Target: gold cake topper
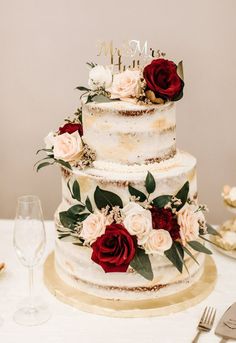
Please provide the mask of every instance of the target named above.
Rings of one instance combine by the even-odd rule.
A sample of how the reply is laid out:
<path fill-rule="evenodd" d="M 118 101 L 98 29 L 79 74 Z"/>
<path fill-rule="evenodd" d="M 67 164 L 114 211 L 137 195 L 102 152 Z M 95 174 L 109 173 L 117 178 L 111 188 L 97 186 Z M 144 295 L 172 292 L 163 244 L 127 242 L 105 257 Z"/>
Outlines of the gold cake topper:
<path fill-rule="evenodd" d="M 164 57 L 166 54 L 159 49 L 154 49 L 148 46 L 147 40 L 143 43 L 139 40 L 131 40 L 123 42 L 120 47 L 114 47 L 113 41 L 98 41 L 98 52 L 97 56 L 104 56 L 110 58 L 110 64 L 117 67 L 118 67 L 119 72 L 128 68 L 131 69 L 138 69 L 152 59 Z"/>

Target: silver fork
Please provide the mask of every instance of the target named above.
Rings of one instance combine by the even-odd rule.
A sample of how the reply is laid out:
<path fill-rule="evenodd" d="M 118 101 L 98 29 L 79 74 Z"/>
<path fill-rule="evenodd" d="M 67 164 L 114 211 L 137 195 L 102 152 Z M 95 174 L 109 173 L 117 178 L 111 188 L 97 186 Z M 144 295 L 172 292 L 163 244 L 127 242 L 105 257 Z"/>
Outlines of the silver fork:
<path fill-rule="evenodd" d="M 206 307 L 199 322 L 197 329 L 198 331 L 192 342 L 193 343 L 197 343 L 200 335 L 201 335 L 202 332 L 209 332 L 212 328 L 214 321 L 216 313 L 216 309 L 212 307 Z"/>

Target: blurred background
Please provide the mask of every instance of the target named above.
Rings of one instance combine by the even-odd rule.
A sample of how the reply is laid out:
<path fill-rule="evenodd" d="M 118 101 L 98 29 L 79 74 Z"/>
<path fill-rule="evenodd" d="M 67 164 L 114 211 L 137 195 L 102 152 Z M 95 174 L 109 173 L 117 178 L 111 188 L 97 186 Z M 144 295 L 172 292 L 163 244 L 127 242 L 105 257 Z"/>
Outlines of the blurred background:
<path fill-rule="evenodd" d="M 45 218 L 52 219 L 61 197 L 60 173 L 59 168 L 49 167 L 41 170 L 37 175 L 32 166 L 37 161 L 36 150 L 43 146 L 43 139 L 50 130 L 57 129 L 67 115 L 73 114 L 79 104 L 79 92 L 74 89 L 78 85 L 87 85 L 88 70 L 84 64 L 88 61 L 96 61 L 96 44 L 98 40 L 112 40 L 119 42 L 126 39 L 148 40 L 150 46 L 166 52 L 168 57 L 177 61 L 184 59 L 185 85 L 184 98 L 177 104 L 177 143 L 180 148 L 188 151 L 197 157 L 198 185 L 201 203 L 207 203 L 210 210 L 208 217 L 211 223 L 221 223 L 228 215 L 221 201 L 221 190 L 225 183 L 236 185 L 236 158 L 235 149 L 236 112 L 235 108 L 236 74 L 236 48 L 235 44 L 236 28 L 236 0 L 200 0 L 196 1 L 182 0 L 117 1 L 41 0 L 0 0 L 0 90 L 1 98 L 0 105 L 1 123 L 0 146 L 0 218 L 10 218 L 14 216 L 17 196 L 24 194 L 37 194 L 42 201 Z"/>

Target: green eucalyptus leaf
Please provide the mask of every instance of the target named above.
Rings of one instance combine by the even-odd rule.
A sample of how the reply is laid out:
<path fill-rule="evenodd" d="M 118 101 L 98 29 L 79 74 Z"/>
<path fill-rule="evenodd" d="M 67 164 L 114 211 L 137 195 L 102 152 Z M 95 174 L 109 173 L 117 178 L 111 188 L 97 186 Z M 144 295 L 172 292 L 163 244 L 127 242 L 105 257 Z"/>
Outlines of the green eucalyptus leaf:
<path fill-rule="evenodd" d="M 183 260 L 184 256 L 184 250 L 182 244 L 180 242 L 176 242 L 175 240 L 174 244 L 176 248 L 178 253 L 179 253 L 180 258 Z"/>
<path fill-rule="evenodd" d="M 156 187 L 156 183 L 154 178 L 152 174 L 148 171 L 148 173 L 146 177 L 145 184 L 146 189 L 149 194 L 153 193 L 154 192 Z"/>
<path fill-rule="evenodd" d="M 84 239 L 80 237 L 75 237 L 77 238 L 73 237 L 75 238 L 73 242 L 74 245 L 80 246 L 84 246 L 85 239 L 84 241 Z"/>
<path fill-rule="evenodd" d="M 220 246 L 212 240 L 207 239 L 204 235 L 199 234 L 199 237 L 203 240 L 211 244 L 216 246 L 216 247 L 220 248 Z"/>
<path fill-rule="evenodd" d="M 128 185 L 128 188 L 129 192 L 132 196 L 139 197 L 139 201 L 142 202 L 146 200 L 147 199 L 146 195 L 142 192 L 138 190 L 130 185 Z"/>
<path fill-rule="evenodd" d="M 70 236 L 70 234 L 59 234 L 58 237 L 58 239 L 62 239 L 63 240 L 65 238 Z"/>
<path fill-rule="evenodd" d="M 188 244 L 192 249 L 197 251 L 200 252 L 207 254 L 212 254 L 212 252 L 204 246 L 204 245 L 197 241 L 189 241 Z"/>
<path fill-rule="evenodd" d="M 176 241 L 172 244 L 174 244 L 177 252 L 188 274 L 189 274 L 189 271 L 187 265 L 184 260 L 184 250 L 182 244 L 179 242 Z"/>
<path fill-rule="evenodd" d="M 82 213 L 77 216 L 77 221 L 79 222 L 83 222 L 91 213 Z"/>
<path fill-rule="evenodd" d="M 86 104 L 92 102 L 93 100 L 93 96 L 89 95 L 87 97 Z"/>
<path fill-rule="evenodd" d="M 97 207 L 99 209 L 106 208 L 104 207 L 108 206 L 111 208 L 115 206 L 120 206 L 118 207 L 123 208 L 123 204 L 121 199 L 119 196 L 112 192 L 101 189 L 99 186 L 97 186 L 94 195 L 94 200 Z"/>
<path fill-rule="evenodd" d="M 67 186 L 70 192 L 71 196 L 73 195 L 71 190 L 70 183 L 70 178 L 67 183 Z"/>
<path fill-rule="evenodd" d="M 54 161 L 56 161 L 56 163 L 57 163 L 68 169 L 72 170 L 72 168 L 69 162 L 64 161 L 64 160 L 59 159 Z"/>
<path fill-rule="evenodd" d="M 168 202 L 169 203 L 172 197 L 171 195 L 162 195 L 157 197 L 152 200 L 152 204 L 159 208 L 161 208 L 165 207 L 165 204 L 166 206 Z"/>
<path fill-rule="evenodd" d="M 58 238 L 63 240 L 64 242 L 71 243 L 76 242 L 74 241 L 78 238 L 76 238 L 70 234 L 67 234 L 67 236 L 64 235 L 64 237 L 61 237 L 61 235 L 58 236 Z"/>
<path fill-rule="evenodd" d="M 48 149 L 45 148 L 37 150 L 36 154 L 37 154 L 42 151 L 47 152 L 53 153 L 53 149 Z"/>
<path fill-rule="evenodd" d="M 130 264 L 131 267 L 138 273 L 148 280 L 153 280 L 153 273 L 150 260 L 148 254 L 146 254 L 144 250 L 139 248 L 137 248 L 136 253 L 133 259 Z"/>
<path fill-rule="evenodd" d="M 81 204 L 76 204 L 78 205 L 75 205 L 69 208 L 67 212 L 68 212 L 68 214 L 76 215 L 80 213 L 85 210 L 85 206 Z"/>
<path fill-rule="evenodd" d="M 92 205 L 90 200 L 88 196 L 87 197 L 85 203 L 87 208 L 89 212 L 93 212 Z"/>
<path fill-rule="evenodd" d="M 177 193 L 175 196 L 177 198 L 181 200 L 181 205 L 177 206 L 175 206 L 178 212 L 183 206 L 184 206 L 188 198 L 189 190 L 189 182 L 187 181 L 183 186 Z"/>
<path fill-rule="evenodd" d="M 183 267 L 183 261 L 180 257 L 178 252 L 177 251 L 175 244 L 173 243 L 170 249 L 164 252 L 165 255 L 172 263 L 177 269 L 180 273 L 182 273 Z"/>
<path fill-rule="evenodd" d="M 67 211 L 62 211 L 64 212 L 60 212 L 59 215 L 60 221 L 63 226 L 70 229 L 74 229 L 77 225 L 77 220 L 76 216 L 73 215 Z"/>
<path fill-rule="evenodd" d="M 40 163 L 37 167 L 36 170 L 37 172 L 41 169 L 45 167 L 54 164 L 50 162 L 42 162 L 44 163 Z"/>
<path fill-rule="evenodd" d="M 222 237 L 220 233 L 210 225 L 207 223 L 207 232 L 208 234 L 217 236 Z"/>
<path fill-rule="evenodd" d="M 47 156 L 47 157 L 41 159 L 34 164 L 34 167 L 42 162 L 42 161 L 51 160 L 53 159 L 53 156 L 49 155 L 51 156 Z"/>
<path fill-rule="evenodd" d="M 75 199 L 79 201 L 81 201 L 80 187 L 78 182 L 76 181 L 78 180 L 75 180 L 72 187 L 72 191 L 73 195 L 72 194 L 73 199 Z"/>
<path fill-rule="evenodd" d="M 86 92 L 90 91 L 90 89 L 86 87 L 80 86 L 79 86 L 75 88 L 81 91 L 86 91 Z"/>
<path fill-rule="evenodd" d="M 183 246 L 184 251 L 199 265 L 199 263 L 192 253 L 191 252 L 190 250 Z"/>
<path fill-rule="evenodd" d="M 81 242 L 76 242 L 74 243 L 72 244 L 74 245 L 79 246 L 83 246 L 85 245 Z"/>

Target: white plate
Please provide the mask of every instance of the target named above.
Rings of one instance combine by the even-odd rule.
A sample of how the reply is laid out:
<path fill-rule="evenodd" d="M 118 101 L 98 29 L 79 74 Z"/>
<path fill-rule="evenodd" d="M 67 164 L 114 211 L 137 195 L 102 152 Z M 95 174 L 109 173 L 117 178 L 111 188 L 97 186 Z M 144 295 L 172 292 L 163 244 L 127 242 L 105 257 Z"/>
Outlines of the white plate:
<path fill-rule="evenodd" d="M 212 244 L 212 247 L 219 252 L 225 255 L 234 259 L 236 259 L 236 250 L 226 250 L 220 247 L 215 245 L 216 244 Z M 212 243 L 215 243 L 214 236 L 211 239 Z M 220 227 L 215 228 L 218 230 L 219 228 Z"/>
<path fill-rule="evenodd" d="M 226 250 L 220 247 L 215 245 L 216 244 L 212 244 L 212 247 L 219 252 L 231 258 L 236 259 L 236 250 Z M 218 231 L 220 231 L 220 227 L 222 226 L 218 226 L 214 225 L 213 227 Z M 214 239 L 214 236 L 212 236 L 211 239 L 212 243 L 216 243 Z"/>
<path fill-rule="evenodd" d="M 236 250 L 226 250 L 222 248 L 215 245 L 213 245 L 214 249 L 215 249 L 221 253 L 225 255 L 234 259 L 236 259 Z"/>

